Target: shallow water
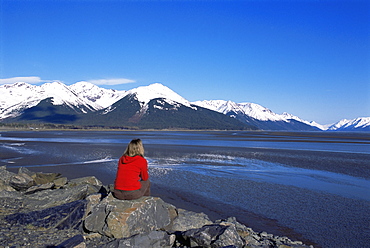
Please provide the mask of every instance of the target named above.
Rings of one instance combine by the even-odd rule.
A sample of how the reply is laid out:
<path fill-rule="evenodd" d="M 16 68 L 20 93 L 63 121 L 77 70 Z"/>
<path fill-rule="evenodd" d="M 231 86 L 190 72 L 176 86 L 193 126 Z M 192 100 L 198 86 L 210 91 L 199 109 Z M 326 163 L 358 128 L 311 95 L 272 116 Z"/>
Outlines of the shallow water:
<path fill-rule="evenodd" d="M 141 138 L 145 146 L 152 182 L 175 190 L 191 192 L 203 197 L 234 205 L 265 217 L 276 220 L 280 224 L 299 232 L 306 238 L 324 247 L 366 247 L 370 238 L 370 151 L 370 133 L 355 133 L 295 132 L 288 133 L 268 132 L 83 132 L 31 132 L 0 132 L 0 165 L 5 165 L 9 168 L 51 166 L 75 166 L 84 165 L 114 176 L 118 159 L 128 142 L 134 138 Z"/>

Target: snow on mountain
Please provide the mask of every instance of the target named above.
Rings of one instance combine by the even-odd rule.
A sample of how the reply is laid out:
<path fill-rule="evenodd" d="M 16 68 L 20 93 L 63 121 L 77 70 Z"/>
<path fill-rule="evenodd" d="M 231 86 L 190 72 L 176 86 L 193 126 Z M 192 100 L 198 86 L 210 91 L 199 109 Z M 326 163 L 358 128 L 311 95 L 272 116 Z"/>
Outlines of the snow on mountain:
<path fill-rule="evenodd" d="M 0 92 L 1 97 L 0 104 L 0 119 L 18 116 L 24 109 L 34 107 L 41 101 L 47 98 L 52 98 L 53 105 L 60 105 L 64 104 L 72 108 L 78 109 L 83 112 L 92 111 L 105 108 L 121 98 L 124 93 L 111 90 L 105 90 L 85 82 L 83 83 L 78 83 L 68 86 L 60 82 L 46 83 L 40 86 L 33 85 L 23 82 L 19 82 L 14 84 L 0 85 Z"/>
<path fill-rule="evenodd" d="M 168 103 L 173 105 L 175 103 L 173 102 L 179 103 L 191 108 L 194 108 L 189 101 L 179 95 L 169 88 L 159 83 L 155 83 L 148 86 L 143 86 L 127 91 L 127 95 L 130 94 L 136 95 L 137 100 L 140 102 L 142 108 L 146 108 L 144 107 L 153 99 L 159 98 L 163 98 L 167 100 Z"/>
<path fill-rule="evenodd" d="M 370 117 L 364 117 L 351 120 L 342 120 L 330 126 L 324 126 L 317 123 L 303 120 L 296 116 L 287 113 L 277 114 L 269 109 L 254 103 L 237 103 L 230 101 L 221 100 L 197 101 L 192 103 L 179 95 L 169 88 L 159 83 L 155 83 L 148 86 L 144 86 L 132 89 L 128 91 L 120 91 L 101 88 L 91 83 L 82 81 L 69 86 L 59 82 L 48 83 L 38 86 L 22 82 L 12 84 L 0 85 L 0 120 L 6 118 L 19 116 L 24 110 L 35 106 L 43 100 L 48 98 L 52 98 L 52 104 L 57 105 L 66 105 L 83 113 L 104 109 L 108 112 L 113 111 L 110 107 L 116 102 L 128 95 L 133 95 L 139 102 L 141 106 L 140 112 L 146 112 L 149 102 L 154 99 L 160 98 L 153 107 L 161 109 L 167 103 L 177 109 L 181 104 L 196 110 L 198 106 L 235 117 L 239 116 L 252 117 L 249 119 L 243 119 L 243 121 L 251 122 L 260 121 L 265 123 L 270 122 L 280 125 L 284 122 L 285 128 L 292 124 L 297 127 L 297 121 L 322 130 L 370 130 Z"/>
<path fill-rule="evenodd" d="M 54 105 L 60 105 L 64 104 L 74 109 L 78 108 L 82 112 L 94 111 L 106 108 L 129 94 L 134 94 L 144 109 L 149 101 L 156 98 L 162 98 L 170 104 L 179 103 L 192 108 L 191 103 L 167 87 L 159 83 L 155 83 L 148 86 L 143 86 L 127 91 L 119 91 L 101 88 L 91 83 L 82 81 L 69 86 L 60 82 L 46 83 L 40 86 L 33 85 L 21 82 L 13 84 L 4 85 L 0 86 L 0 119 L 17 116 L 25 109 L 33 107 L 43 100 L 51 97 Z"/>
<path fill-rule="evenodd" d="M 202 107 L 206 108 L 225 114 L 232 112 L 239 114 L 243 114 L 254 118 L 263 121 L 269 120 L 273 121 L 286 120 L 285 115 L 278 115 L 266 108 L 260 105 L 253 103 L 236 103 L 231 101 L 219 100 L 205 100 L 203 101 L 199 101 L 193 102 L 193 104 Z"/>
<path fill-rule="evenodd" d="M 291 115 L 287 113 L 283 113 L 282 115 L 277 114 L 270 110 L 260 105 L 253 103 L 236 103 L 231 101 L 219 100 L 206 100 L 204 101 L 199 101 L 193 102 L 193 104 L 219 112 L 225 114 L 232 112 L 239 114 L 243 114 L 251 117 L 261 121 L 286 121 L 289 119 L 295 119 L 301 121 L 298 117 Z"/>
<path fill-rule="evenodd" d="M 69 86 L 69 89 L 76 93 L 79 97 L 83 99 L 91 105 L 95 110 L 99 110 L 110 106 L 117 101 L 126 95 L 126 91 L 119 91 L 111 89 L 107 89 L 101 88 L 89 82 L 81 81 Z"/>
<path fill-rule="evenodd" d="M 41 100 L 51 97 L 53 98 L 53 103 L 56 105 L 66 104 L 69 106 L 81 106 L 86 105 L 85 108 L 87 109 L 91 108 L 86 103 L 82 101 L 72 92 L 63 84 L 59 82 L 50 83 L 46 83 L 41 86 L 37 86 L 21 82 L 9 85 L 4 85 L 0 86 L 0 93 L 1 97 L 0 106 L 0 119 L 10 117 L 14 117 L 20 114 L 21 111 L 26 108 L 30 108 L 37 105 Z M 80 111 L 86 111 L 85 109 Z"/>
<path fill-rule="evenodd" d="M 278 122 L 280 121 L 289 123 L 292 120 L 294 120 L 323 130 L 325 128 L 323 126 L 315 122 L 311 122 L 303 120 L 296 116 L 292 115 L 288 113 L 278 114 L 275 113 L 269 109 L 262 106 L 258 104 L 252 103 L 236 103 L 231 101 L 219 100 L 205 100 L 203 101 L 199 101 L 193 102 L 193 104 L 202 107 L 206 108 L 225 114 L 236 113 L 234 114 L 248 116 L 260 121 L 269 121 Z M 233 114 L 230 115 L 233 116 Z"/>
<path fill-rule="evenodd" d="M 327 129 L 329 130 L 343 130 L 347 131 L 363 129 L 369 129 L 370 131 L 370 117 L 359 117 L 361 118 L 351 119 L 353 120 L 343 119 L 336 123 L 332 125 Z"/>
<path fill-rule="evenodd" d="M 320 129 L 321 130 L 327 130 L 331 124 L 327 125 L 323 125 L 318 123 L 314 121 L 309 121 L 311 122 L 307 121 L 304 121 L 305 123 L 314 127 L 316 127 Z"/>

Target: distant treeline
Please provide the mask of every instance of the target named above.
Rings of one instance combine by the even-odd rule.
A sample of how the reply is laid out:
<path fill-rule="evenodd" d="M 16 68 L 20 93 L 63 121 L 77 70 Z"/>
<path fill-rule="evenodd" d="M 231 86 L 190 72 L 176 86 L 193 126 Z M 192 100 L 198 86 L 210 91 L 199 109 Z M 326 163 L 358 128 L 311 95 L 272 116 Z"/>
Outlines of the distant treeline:
<path fill-rule="evenodd" d="M 132 130 L 137 130 L 140 128 L 129 126 L 131 127 L 114 126 L 92 125 L 87 126 L 73 125 L 62 124 L 42 123 L 0 123 L 0 128 L 19 129 L 45 129 L 43 130 L 52 129 L 60 129 L 65 130 L 69 129 L 82 130 L 90 130 L 109 129 Z"/>

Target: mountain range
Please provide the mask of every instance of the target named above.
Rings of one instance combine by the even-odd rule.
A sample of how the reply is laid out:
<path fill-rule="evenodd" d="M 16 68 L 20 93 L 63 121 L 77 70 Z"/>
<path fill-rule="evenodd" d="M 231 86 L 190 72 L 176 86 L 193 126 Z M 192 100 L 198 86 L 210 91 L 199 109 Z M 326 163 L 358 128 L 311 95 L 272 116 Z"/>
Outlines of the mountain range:
<path fill-rule="evenodd" d="M 254 103 L 236 103 L 231 101 L 217 100 L 190 102 L 164 85 L 157 83 L 132 89 L 127 91 L 120 91 L 101 88 L 91 83 L 82 81 L 69 86 L 60 82 L 46 83 L 39 86 L 28 84 L 22 82 L 0 86 L 0 122 L 7 123 L 47 123 L 86 126 L 111 127 L 134 129 L 196 129 L 241 130 L 281 130 L 314 131 L 326 130 L 335 131 L 370 131 L 370 117 L 358 118 L 354 120 L 342 120 L 326 127 L 314 122 L 309 122 L 287 113 L 277 114 L 262 106 Z"/>

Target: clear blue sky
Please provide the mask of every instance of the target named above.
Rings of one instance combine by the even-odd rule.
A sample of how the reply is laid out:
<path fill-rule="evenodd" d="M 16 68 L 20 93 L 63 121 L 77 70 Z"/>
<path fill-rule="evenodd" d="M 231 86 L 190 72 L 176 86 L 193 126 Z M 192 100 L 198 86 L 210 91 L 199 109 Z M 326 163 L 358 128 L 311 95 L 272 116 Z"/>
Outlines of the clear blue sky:
<path fill-rule="evenodd" d="M 69 85 L 82 80 L 123 79 L 116 81 L 130 83 L 103 87 L 125 90 L 157 82 L 164 84 L 190 101 L 218 99 L 258 103 L 277 113 L 287 112 L 307 120 L 314 120 L 322 124 L 333 123 L 343 118 L 352 119 L 358 117 L 370 116 L 370 1 L 327 1 L 323 0 L 271 1 L 137 1 L 39 0 L 0 0 L 0 80 L 15 77 L 38 77 L 42 81 L 57 80 Z"/>

